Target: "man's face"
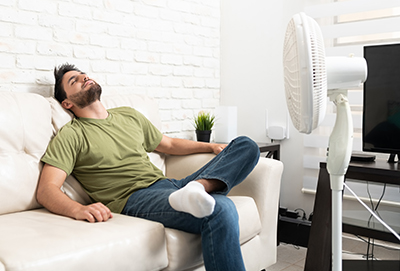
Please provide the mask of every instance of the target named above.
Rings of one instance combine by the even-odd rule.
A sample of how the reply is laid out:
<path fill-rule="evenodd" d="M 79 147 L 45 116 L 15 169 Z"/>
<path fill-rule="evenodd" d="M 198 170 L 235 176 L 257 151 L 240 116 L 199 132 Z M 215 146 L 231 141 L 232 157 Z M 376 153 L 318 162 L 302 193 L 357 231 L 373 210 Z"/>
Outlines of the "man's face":
<path fill-rule="evenodd" d="M 76 71 L 69 71 L 63 76 L 62 83 L 67 96 L 67 99 L 79 108 L 83 108 L 87 106 L 100 99 L 101 93 L 102 91 L 101 86 L 91 79 L 84 73 Z"/>

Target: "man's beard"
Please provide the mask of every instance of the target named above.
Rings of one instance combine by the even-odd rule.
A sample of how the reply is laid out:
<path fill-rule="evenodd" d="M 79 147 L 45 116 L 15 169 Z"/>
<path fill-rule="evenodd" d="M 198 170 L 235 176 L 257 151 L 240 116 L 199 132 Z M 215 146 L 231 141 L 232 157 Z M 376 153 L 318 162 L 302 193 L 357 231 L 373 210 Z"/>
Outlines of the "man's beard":
<path fill-rule="evenodd" d="M 82 108 L 86 107 L 90 105 L 96 101 L 100 101 L 100 97 L 102 92 L 102 89 L 100 85 L 95 82 L 93 83 L 95 84 L 90 85 L 90 87 L 87 91 L 83 90 L 70 96 L 69 99 L 80 108 Z"/>

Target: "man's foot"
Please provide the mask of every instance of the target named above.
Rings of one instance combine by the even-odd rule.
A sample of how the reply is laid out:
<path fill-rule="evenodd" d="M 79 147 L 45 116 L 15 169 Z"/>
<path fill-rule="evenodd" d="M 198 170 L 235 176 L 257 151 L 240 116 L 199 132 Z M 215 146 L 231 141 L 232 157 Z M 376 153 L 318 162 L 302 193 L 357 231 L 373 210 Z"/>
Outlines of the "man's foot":
<path fill-rule="evenodd" d="M 201 218 L 205 217 L 212 214 L 214 210 L 215 204 L 215 199 L 209 194 L 205 190 L 203 185 L 196 181 L 191 181 L 184 187 L 172 193 L 169 197 L 169 202 L 172 207 L 173 208 L 178 211 L 185 212 L 191 214 L 196 217 Z"/>

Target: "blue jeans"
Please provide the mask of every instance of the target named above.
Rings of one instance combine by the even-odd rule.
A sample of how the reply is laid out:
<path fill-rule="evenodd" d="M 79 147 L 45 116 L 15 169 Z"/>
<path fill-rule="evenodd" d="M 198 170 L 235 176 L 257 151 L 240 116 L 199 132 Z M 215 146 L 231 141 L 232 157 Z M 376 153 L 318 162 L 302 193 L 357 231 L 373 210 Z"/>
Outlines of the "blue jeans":
<path fill-rule="evenodd" d="M 203 257 L 206 270 L 220 271 L 245 270 L 240 247 L 238 217 L 237 211 L 232 201 L 226 196 L 232 187 L 242 182 L 253 169 L 258 161 L 260 152 L 257 144 L 247 137 L 237 137 L 224 150 L 199 170 L 191 175 L 181 180 L 169 179 L 160 180 L 145 189 L 139 190 L 132 194 L 122 212 L 124 214 L 159 222 L 166 227 L 172 228 L 195 234 L 201 234 Z M 168 202 L 168 198 L 171 193 L 183 187 L 189 182 L 197 179 L 216 179 L 226 183 L 226 188 L 222 191 L 217 191 L 210 194 L 216 201 L 214 212 L 209 216 L 202 218 L 196 218 L 190 214 L 174 210 Z"/>

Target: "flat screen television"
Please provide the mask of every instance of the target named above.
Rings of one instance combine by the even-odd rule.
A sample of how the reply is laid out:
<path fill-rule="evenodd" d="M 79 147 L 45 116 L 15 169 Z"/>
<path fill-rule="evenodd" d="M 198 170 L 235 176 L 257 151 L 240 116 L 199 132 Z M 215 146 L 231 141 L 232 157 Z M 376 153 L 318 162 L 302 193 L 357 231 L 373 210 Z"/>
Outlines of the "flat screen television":
<path fill-rule="evenodd" d="M 363 110 L 363 151 L 381 153 L 390 153 L 389 162 L 394 162 L 395 156 L 400 154 L 400 44 L 388 44 L 384 45 L 364 46 L 364 58 L 366 59 L 368 67 L 368 76 L 363 88 L 364 95 Z"/>

